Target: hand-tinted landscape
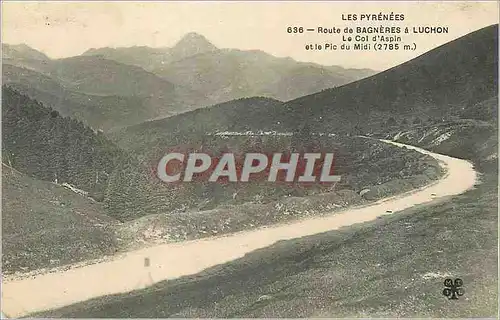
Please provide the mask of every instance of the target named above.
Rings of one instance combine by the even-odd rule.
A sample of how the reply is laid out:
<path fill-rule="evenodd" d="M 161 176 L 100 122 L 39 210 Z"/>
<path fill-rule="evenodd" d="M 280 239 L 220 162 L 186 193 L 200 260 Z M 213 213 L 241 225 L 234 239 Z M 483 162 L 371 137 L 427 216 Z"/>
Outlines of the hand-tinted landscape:
<path fill-rule="evenodd" d="M 2 270 L 7 283 L 111 259 L 133 250 L 164 244 L 215 237 L 337 214 L 356 206 L 367 206 L 443 180 L 450 170 L 432 155 L 386 143 L 385 139 L 471 162 L 479 177 L 475 187 L 459 195 L 440 197 L 386 217 L 319 234 L 279 242 L 193 275 L 153 283 L 147 288 L 24 313 L 47 317 L 452 317 L 490 317 L 497 313 L 498 57 L 498 25 L 488 26 L 438 47 L 410 61 L 381 72 L 365 68 L 353 69 L 279 58 L 262 51 L 218 48 L 199 33 L 188 33 L 172 47 L 154 48 L 145 46 L 92 48 L 78 56 L 54 59 L 26 45 L 2 44 Z M 313 144 L 336 154 L 335 169 L 342 181 L 328 186 L 275 185 L 264 182 L 238 183 L 189 183 L 173 186 L 161 182 L 150 172 L 166 149 L 181 145 L 233 152 L 304 150 Z M 456 306 L 441 294 L 446 277 L 463 278 L 467 293 Z"/>

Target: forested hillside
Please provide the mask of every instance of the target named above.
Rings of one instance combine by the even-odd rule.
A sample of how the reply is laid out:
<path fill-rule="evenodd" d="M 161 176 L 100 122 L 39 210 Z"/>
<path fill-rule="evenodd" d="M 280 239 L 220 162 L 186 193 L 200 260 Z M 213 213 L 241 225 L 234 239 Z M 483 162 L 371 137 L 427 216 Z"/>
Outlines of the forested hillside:
<path fill-rule="evenodd" d="M 100 132 L 95 132 L 77 120 L 63 117 L 57 112 L 7 87 L 3 87 L 2 96 L 2 161 L 20 171 L 39 179 L 60 183 L 67 183 L 91 193 L 97 199 L 102 199 L 103 193 L 107 185 L 108 178 L 122 152 Z"/>

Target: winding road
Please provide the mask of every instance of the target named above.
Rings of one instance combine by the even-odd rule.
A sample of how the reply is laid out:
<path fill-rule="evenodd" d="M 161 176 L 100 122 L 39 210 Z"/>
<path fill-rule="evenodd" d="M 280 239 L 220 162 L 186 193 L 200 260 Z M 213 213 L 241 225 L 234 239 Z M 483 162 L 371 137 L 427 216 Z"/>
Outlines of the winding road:
<path fill-rule="evenodd" d="M 350 208 L 325 217 L 317 217 L 292 223 L 236 233 L 225 236 L 171 244 L 164 244 L 129 252 L 118 256 L 112 260 L 55 273 L 44 274 L 30 278 L 2 283 L 2 311 L 11 317 L 18 317 L 39 311 L 56 308 L 100 296 L 124 292 L 142 288 L 155 282 L 195 274 L 209 267 L 239 258 L 256 249 L 267 247 L 278 241 L 312 235 L 376 219 L 380 216 L 393 213 L 443 197 L 460 194 L 472 188 L 478 179 L 472 164 L 468 161 L 430 152 L 423 149 L 386 140 L 381 141 L 401 147 L 404 146 L 435 158 L 448 171 L 441 179 L 427 186 L 396 196 L 378 201 L 368 206 Z M 149 258 L 149 266 L 145 266 L 145 258 Z"/>

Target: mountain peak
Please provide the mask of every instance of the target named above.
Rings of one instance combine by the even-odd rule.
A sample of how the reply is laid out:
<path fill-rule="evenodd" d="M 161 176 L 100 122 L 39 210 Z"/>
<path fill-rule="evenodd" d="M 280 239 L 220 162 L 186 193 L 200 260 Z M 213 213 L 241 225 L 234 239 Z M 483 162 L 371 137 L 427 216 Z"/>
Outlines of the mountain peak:
<path fill-rule="evenodd" d="M 209 52 L 217 50 L 217 47 L 216 47 L 202 35 L 195 32 L 189 32 L 180 39 L 172 49 L 174 52 L 174 54 L 181 58 L 193 55 L 200 53 Z"/>
<path fill-rule="evenodd" d="M 198 33 L 194 32 L 189 32 L 182 37 L 177 44 L 177 45 L 185 43 L 196 43 L 202 45 L 208 45 L 213 46 L 206 38 L 206 37 Z"/>

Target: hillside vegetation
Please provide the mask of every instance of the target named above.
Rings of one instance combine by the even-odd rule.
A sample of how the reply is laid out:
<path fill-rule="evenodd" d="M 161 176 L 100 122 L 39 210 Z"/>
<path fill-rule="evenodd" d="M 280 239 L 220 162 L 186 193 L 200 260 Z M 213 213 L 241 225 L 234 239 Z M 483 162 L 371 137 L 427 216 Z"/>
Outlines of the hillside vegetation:
<path fill-rule="evenodd" d="M 364 201 L 357 193 L 366 188 L 374 189 L 364 197 L 380 198 L 410 188 L 421 185 L 439 177 L 441 173 L 435 161 L 415 151 L 397 148 L 380 142 L 360 138 L 340 137 L 310 137 L 297 141 L 294 136 L 231 137 L 209 136 L 197 131 L 185 132 L 181 131 L 170 136 L 170 140 L 164 139 L 153 145 L 144 144 L 145 152 L 137 154 L 141 160 L 133 165 L 129 162 L 119 165 L 110 179 L 105 203 L 111 215 L 121 220 L 132 220 L 142 216 L 153 214 L 173 214 L 217 209 L 229 205 L 236 205 L 252 203 L 260 204 L 281 200 L 285 197 L 301 197 L 336 191 L 339 194 L 331 194 L 332 201 L 341 203 L 354 201 L 343 201 L 347 198 Z M 298 150 L 305 150 L 314 146 L 322 151 L 335 154 L 334 173 L 342 176 L 342 180 L 334 186 L 317 184 L 306 187 L 297 184 L 271 183 L 264 181 L 256 181 L 237 183 L 227 183 L 195 182 L 175 184 L 167 184 L 160 181 L 154 174 L 157 163 L 166 151 L 175 147 L 185 147 L 189 150 L 205 150 L 216 155 L 223 152 L 232 152 L 236 154 L 244 154 L 248 152 L 284 152 Z M 266 209 L 266 215 L 274 215 L 277 211 L 273 209 Z M 299 209 L 297 214 L 302 214 L 305 209 Z"/>
<path fill-rule="evenodd" d="M 101 200 L 108 183 L 108 178 L 115 166 L 118 158 L 122 156 L 122 151 L 110 141 L 101 133 L 97 133 L 77 120 L 60 116 L 58 112 L 39 103 L 7 87 L 2 87 L 2 161 L 24 173 L 42 180 L 53 181 L 60 183 L 68 183 L 91 193 L 97 199 Z"/>

